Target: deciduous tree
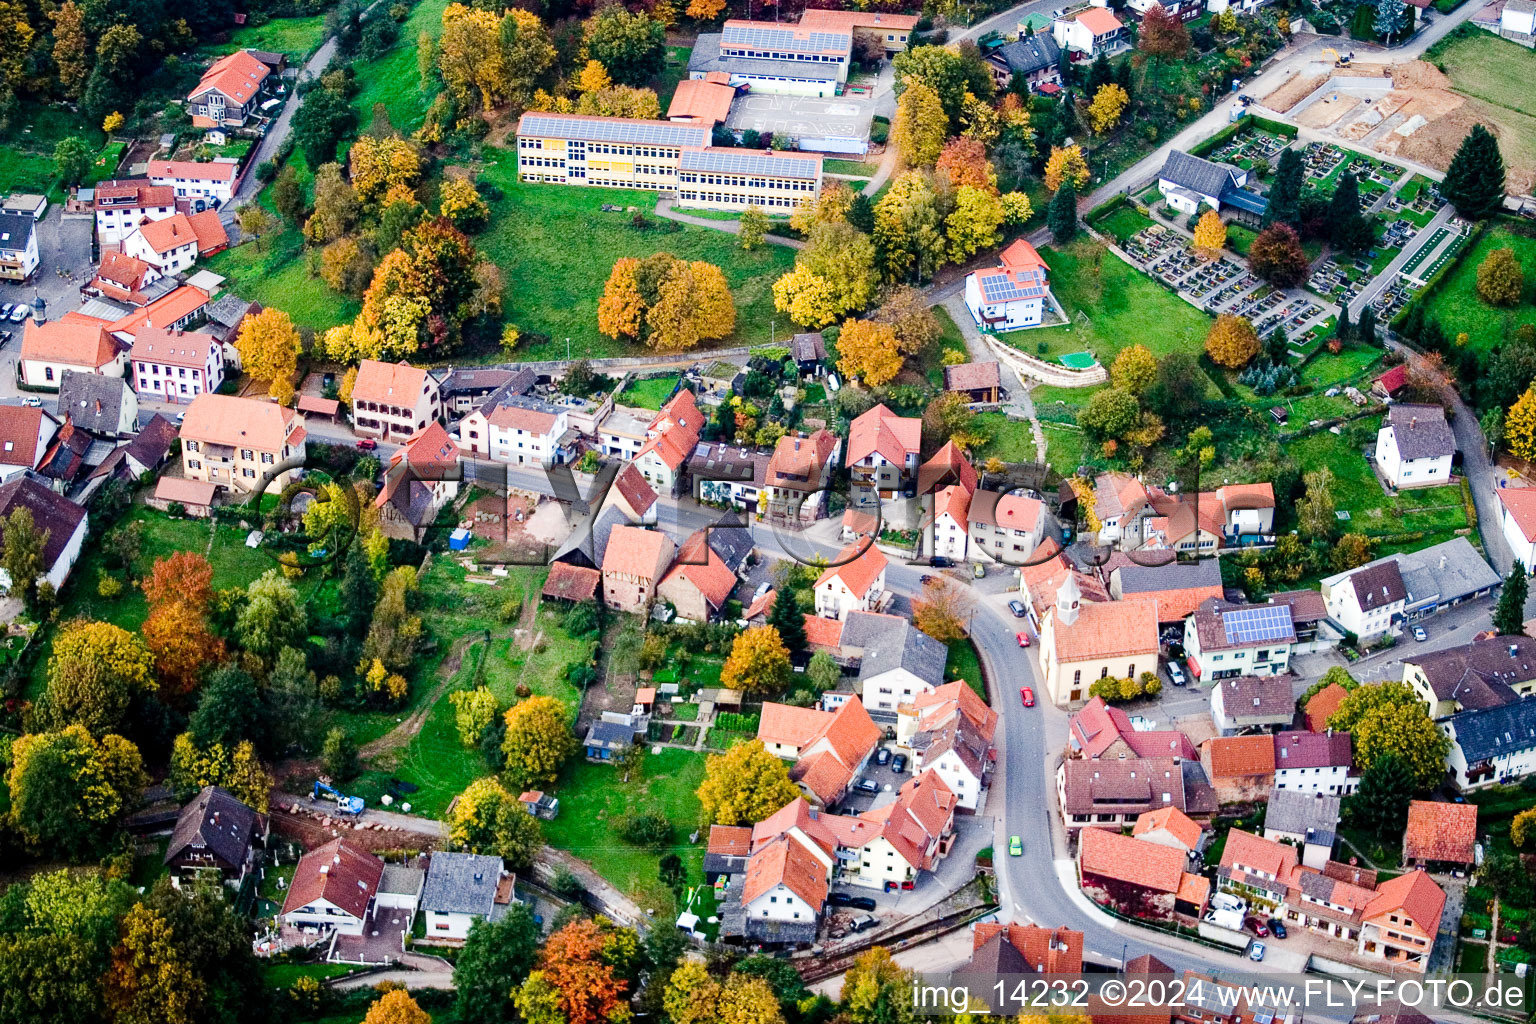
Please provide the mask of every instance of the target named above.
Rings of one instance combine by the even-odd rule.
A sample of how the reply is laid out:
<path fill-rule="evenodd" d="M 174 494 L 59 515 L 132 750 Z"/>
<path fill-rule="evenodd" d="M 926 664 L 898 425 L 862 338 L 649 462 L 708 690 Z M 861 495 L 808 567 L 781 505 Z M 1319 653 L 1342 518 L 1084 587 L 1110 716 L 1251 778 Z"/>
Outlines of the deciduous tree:
<path fill-rule="evenodd" d="M 11 583 L 11 592 L 21 597 L 28 610 L 35 608 L 38 589 L 38 579 L 44 575 L 44 551 L 51 531 L 37 528 L 31 509 L 24 504 L 19 503 L 5 519 L 0 532 L 0 567 L 4 569 Z"/>
<path fill-rule="evenodd" d="M 942 335 L 942 328 L 930 307 L 928 298 L 923 292 L 910 286 L 903 285 L 892 289 L 870 317 L 874 321 L 890 325 L 902 354 L 910 356 L 923 352 Z"/>
<path fill-rule="evenodd" d="M 1201 216 L 1194 231 L 1194 245 L 1201 253 L 1209 258 L 1216 258 L 1225 246 L 1227 235 L 1226 225 L 1214 209 L 1207 209 Z"/>
<path fill-rule="evenodd" d="M 617 260 L 611 270 L 598 304 L 598 325 L 601 332 L 615 339 L 622 337 L 638 340 L 642 331 L 646 306 L 636 283 L 636 272 L 640 260 L 626 257 Z"/>
<path fill-rule="evenodd" d="M 875 946 L 858 956 L 845 975 L 841 996 L 843 1012 L 850 1024 L 914 1024 L 917 1018 L 910 995 L 915 975 L 895 963 L 887 947 Z"/>
<path fill-rule="evenodd" d="M 1117 355 L 1110 368 L 1111 380 L 1115 387 L 1137 396 L 1146 392 L 1154 383 L 1157 373 L 1157 359 L 1146 346 L 1138 343 L 1122 349 Z"/>
<path fill-rule="evenodd" d="M 263 813 L 267 810 L 272 781 L 261 762 L 253 743 L 245 739 L 231 749 L 218 742 L 200 748 L 188 733 L 180 733 L 173 742 L 167 782 L 179 801 L 185 801 L 206 786 L 219 786 L 228 790 L 244 803 Z"/>
<path fill-rule="evenodd" d="M 932 166 L 940 157 L 948 130 L 948 119 L 938 96 L 932 89 L 920 82 L 908 86 L 899 99 L 890 134 L 890 144 L 895 148 L 902 163 L 910 167 Z"/>
<path fill-rule="evenodd" d="M 88 73 L 88 42 L 82 10 L 75 0 L 67 0 L 50 15 L 54 24 L 52 57 L 57 71 L 59 83 L 68 98 L 78 99 L 84 88 Z"/>
<path fill-rule="evenodd" d="M 1235 369 L 1245 366 L 1261 351 L 1262 345 L 1252 324 L 1247 318 L 1230 314 L 1221 314 L 1208 333 L 1205 345 L 1206 354 L 1219 366 Z"/>
<path fill-rule="evenodd" d="M 245 601 L 237 614 L 233 635 L 241 647 L 268 664 L 272 664 L 281 648 L 301 645 L 308 631 L 308 620 L 305 607 L 291 583 L 277 570 L 273 568 L 248 585 Z"/>
<path fill-rule="evenodd" d="M 494 777 L 486 777 L 471 783 L 457 799 L 447 817 L 450 841 L 475 853 L 493 853 L 501 856 L 513 867 L 522 870 L 530 866 L 543 844 L 542 831 L 537 818 L 529 814 L 519 800 Z"/>
<path fill-rule="evenodd" d="M 788 681 L 791 670 L 789 652 L 775 628 L 769 625 L 750 628 L 737 635 L 721 672 L 721 685 L 756 695 L 779 693 Z"/>
<path fill-rule="evenodd" d="M 421 171 L 421 159 L 413 145 L 404 139 L 393 135 L 379 137 L 364 135 L 354 142 L 349 152 L 349 163 L 352 185 L 360 202 L 371 207 L 383 203 L 387 194 L 404 190 L 404 194 L 409 194 L 419 180 Z"/>
<path fill-rule="evenodd" d="M 362 1024 L 432 1024 L 432 1016 L 418 1005 L 406 988 L 396 988 L 385 993 L 370 1006 Z"/>
<path fill-rule="evenodd" d="M 946 176 L 952 189 L 966 186 L 997 193 L 997 175 L 986 155 L 986 147 L 982 141 L 972 137 L 957 137 L 949 140 L 944 146 L 935 166 L 936 174 Z"/>
<path fill-rule="evenodd" d="M 701 804 L 701 824 L 748 825 L 761 821 L 797 797 L 800 791 L 789 778 L 787 763 L 768 752 L 760 739 L 733 746 L 723 754 L 708 756 L 704 780 L 696 792 Z"/>
<path fill-rule="evenodd" d="M 1309 263 L 1295 230 L 1288 224 L 1277 221 L 1258 233 L 1251 245 L 1249 252 L 1250 267 L 1255 274 L 1280 287 L 1294 287 L 1306 278 L 1309 268 Z"/>
<path fill-rule="evenodd" d="M 270 394 L 278 395 L 282 386 L 290 386 L 297 369 L 297 357 L 302 341 L 288 314 L 280 309 L 269 307 L 243 321 L 236 339 L 236 347 L 241 356 L 243 369 L 254 378 L 270 382 Z"/>
<path fill-rule="evenodd" d="M 224 641 L 209 630 L 205 616 L 189 603 L 174 601 L 152 610 L 141 628 L 144 644 L 153 659 L 154 671 L 163 698 L 172 703 L 185 698 L 196 689 L 204 673 L 224 657 Z"/>
<path fill-rule="evenodd" d="M 859 377 L 867 386 L 878 387 L 892 380 L 900 372 L 903 362 L 892 326 L 865 320 L 849 320 L 844 323 L 838 339 L 838 369 L 847 377 Z"/>
<path fill-rule="evenodd" d="M 119 735 L 107 734 L 97 741 L 82 724 L 72 724 L 60 731 L 26 734 L 14 740 L 6 779 L 10 800 L 10 820 L 27 844 L 52 856 L 76 859 L 100 853 L 118 817 L 135 806 L 147 781 L 137 747 Z"/>
<path fill-rule="evenodd" d="M 806 247 L 797 255 L 795 269 L 774 283 L 775 308 L 789 314 L 797 324 L 817 328 L 824 327 L 849 314 L 864 310 L 873 299 L 879 282 L 875 246 L 868 236 L 844 220 L 813 224 Z"/>
<path fill-rule="evenodd" d="M 336 160 L 338 146 L 356 126 L 357 116 L 350 102 L 339 92 L 323 86 L 311 89 L 305 95 L 302 104 L 293 116 L 291 137 L 298 148 L 302 150 L 310 166 L 316 168 Z"/>
<path fill-rule="evenodd" d="M 1496 306 L 1512 306 L 1520 301 L 1524 288 L 1523 268 L 1513 249 L 1509 247 L 1501 247 L 1491 251 L 1477 269 L 1477 292 L 1487 302 Z"/>
<path fill-rule="evenodd" d="M 1144 13 L 1138 40 L 1138 48 L 1149 56 L 1161 60 L 1180 60 L 1187 54 L 1190 46 L 1189 32 L 1182 19 L 1156 2 Z"/>
<path fill-rule="evenodd" d="M 1505 165 L 1497 141 L 1482 123 L 1477 123 L 1463 140 L 1449 165 L 1440 189 L 1441 196 L 1452 204 L 1460 216 L 1481 221 L 1493 216 L 1503 208 L 1506 177 Z"/>
<path fill-rule="evenodd" d="M 506 73 L 500 42 L 500 21 L 494 11 L 452 3 L 444 10 L 441 33 L 437 42 L 438 66 L 445 85 L 462 106 L 471 106 L 478 100 L 479 105 L 487 109 L 495 107 L 502 100 Z"/>
<path fill-rule="evenodd" d="M 1005 218 L 1003 205 L 996 193 L 966 185 L 957 188 L 954 198 L 954 209 L 945 220 L 945 229 L 948 242 L 948 257 L 951 262 L 962 263 L 981 250 L 996 246 L 1001 239 L 999 230 Z"/>
<path fill-rule="evenodd" d="M 718 1020 L 721 986 L 712 977 L 703 963 L 689 959 L 678 965 L 668 980 L 663 997 L 663 1005 L 667 1018 L 674 1024 L 714 1024 Z"/>
<path fill-rule="evenodd" d="M 631 12 L 622 5 L 615 4 L 604 7 L 585 24 L 586 49 L 590 57 L 600 62 L 615 82 L 636 86 L 642 85 L 659 73 L 664 65 L 666 30 L 662 23 L 642 12 Z"/>
<path fill-rule="evenodd" d="M 738 230 L 739 243 L 744 250 L 751 251 L 762 245 L 770 224 L 768 216 L 755 204 L 751 204 L 742 213 L 739 219 Z"/>
<path fill-rule="evenodd" d="M 899 176 L 876 205 L 873 237 L 885 279 L 892 281 L 915 279 L 919 282 L 933 274 L 945 262 L 947 251 L 942 215 L 930 182 L 921 172 L 909 171 Z"/>
<path fill-rule="evenodd" d="M 91 149 L 83 139 L 77 136 L 70 136 L 59 141 L 53 150 L 54 170 L 66 186 L 75 186 L 80 184 L 90 172 L 93 156 Z"/>
<path fill-rule="evenodd" d="M 478 747 L 485 730 L 493 724 L 499 712 L 499 704 L 494 694 L 484 686 L 473 689 L 455 691 L 449 694 L 450 702 L 454 708 L 456 729 L 462 745 L 467 748 Z"/>
<path fill-rule="evenodd" d="M 46 700 L 51 719 L 61 725 L 79 723 L 96 735 L 114 731 L 122 722 L 134 697 L 156 689 L 153 670 L 154 659 L 139 636 L 107 622 L 77 619 L 66 624 L 55 637 L 48 673 Z"/>
<path fill-rule="evenodd" d="M 495 921 L 475 920 L 454 965 L 455 1005 L 458 1019 L 486 1024 L 516 1024 L 517 1017 L 513 994 L 527 977 L 538 956 L 540 931 L 527 904 L 516 903 Z"/>
<path fill-rule="evenodd" d="M 974 604 L 964 591 L 943 577 L 936 576 L 922 586 L 921 596 L 912 600 L 912 623 L 923 632 L 944 644 L 963 639 L 967 633 L 967 624 Z"/>
<path fill-rule="evenodd" d="M 543 971 L 535 970 L 511 993 L 519 1020 L 524 1024 L 567 1024 L 562 1005 L 561 992 L 551 984 Z"/>
<path fill-rule="evenodd" d="M 1066 147 L 1053 147 L 1047 160 L 1044 173 L 1046 188 L 1053 193 L 1059 190 L 1064 182 L 1071 181 L 1075 188 L 1081 188 L 1089 181 L 1090 173 L 1080 147 L 1075 145 Z"/>
<path fill-rule="evenodd" d="M 599 925 L 589 920 L 575 920 L 553 933 L 546 942 L 539 964 L 543 976 L 560 995 L 560 1004 L 568 1024 L 597 1024 L 608 1019 L 619 1006 L 629 986 L 603 957 L 607 941 Z"/>
<path fill-rule="evenodd" d="M 689 350 L 704 341 L 719 340 L 730 335 L 735 328 L 736 312 L 728 284 L 720 268 L 707 262 L 676 260 L 662 282 L 658 298 L 647 311 L 646 322 L 649 329 L 647 343 L 653 348 L 666 351 Z"/>
<path fill-rule="evenodd" d="M 138 904 L 123 918 L 120 941 L 112 952 L 110 968 L 104 980 L 106 1002 L 114 1021 L 175 1024 L 191 1024 L 198 1019 L 195 1010 L 205 996 L 205 983 L 180 955 L 170 923 L 160 914 L 143 904 Z"/>
<path fill-rule="evenodd" d="M 506 758 L 506 771 L 513 784 L 526 789 L 542 784 L 553 784 L 562 766 L 576 750 L 578 745 L 567 717 L 565 706 L 555 698 L 544 696 L 533 696 L 523 700 L 508 710 L 504 717 L 506 733 L 502 748 Z"/>
<path fill-rule="evenodd" d="M 733 973 L 726 981 L 721 992 L 717 1011 L 719 1024 L 784 1024 L 784 1015 L 777 997 L 767 981 L 760 977 Z"/>
<path fill-rule="evenodd" d="M 1122 116 L 1129 103 L 1129 98 L 1125 90 L 1117 84 L 1109 83 L 1098 88 L 1094 95 L 1088 111 L 1090 123 L 1095 134 L 1105 135 L 1119 125 Z"/>
<path fill-rule="evenodd" d="M 1412 769 L 1394 753 L 1389 751 L 1380 755 L 1362 775 L 1358 792 L 1348 800 L 1349 812 L 1355 823 L 1385 840 L 1402 836 L 1405 829 L 1409 802 L 1419 788 Z"/>
<path fill-rule="evenodd" d="M 1381 756 L 1391 753 L 1401 759 L 1412 771 L 1419 790 L 1429 789 L 1443 778 L 1445 770 L 1444 758 L 1450 742 L 1429 717 L 1426 707 L 1411 687 L 1401 682 L 1361 685 L 1348 694 L 1327 721 L 1330 728 L 1351 732 L 1355 764 L 1363 770 L 1369 770 Z"/>

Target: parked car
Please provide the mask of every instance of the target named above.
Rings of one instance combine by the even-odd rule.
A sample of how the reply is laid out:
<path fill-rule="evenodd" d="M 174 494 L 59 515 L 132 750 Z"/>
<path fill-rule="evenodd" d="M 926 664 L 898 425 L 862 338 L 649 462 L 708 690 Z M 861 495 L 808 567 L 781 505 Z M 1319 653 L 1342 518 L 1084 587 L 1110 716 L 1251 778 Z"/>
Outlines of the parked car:
<path fill-rule="evenodd" d="M 1266 946 L 1263 942 L 1255 941 L 1251 946 L 1249 950 L 1248 957 L 1251 961 L 1258 962 L 1263 962 L 1266 950 Z"/>
<path fill-rule="evenodd" d="M 1274 938 L 1281 939 L 1287 938 L 1287 931 L 1283 922 L 1278 919 L 1269 919 L 1268 926 Z"/>
<path fill-rule="evenodd" d="M 1010 856 L 1021 856 L 1023 852 L 1023 844 L 1021 838 L 1016 835 L 1010 837 L 1008 846 Z"/>
<path fill-rule="evenodd" d="M 10 303 L 0 304 L 0 319 L 8 318 L 11 311 L 14 307 L 14 304 Z"/>
<path fill-rule="evenodd" d="M 28 396 L 23 399 L 23 405 L 25 406 L 34 408 L 41 407 L 41 399 L 35 396 Z"/>
<path fill-rule="evenodd" d="M 1009 600 L 1008 607 L 1011 613 L 1017 618 L 1023 618 L 1026 614 L 1025 606 L 1019 600 Z"/>
<path fill-rule="evenodd" d="M 174 423 L 179 426 L 183 423 L 186 415 L 184 411 L 182 412 L 178 412 L 174 418 Z"/>
<path fill-rule="evenodd" d="M 15 323 L 21 323 L 33 314 L 31 307 L 25 304 L 19 304 L 9 313 L 9 321 Z"/>
<path fill-rule="evenodd" d="M 1427 641 L 1428 637 L 1427 631 L 1421 626 L 1415 626 L 1412 631 L 1415 642 L 1422 642 Z"/>
<path fill-rule="evenodd" d="M 1032 688 L 1026 686 L 1020 688 L 1021 700 L 1024 707 L 1034 707 L 1035 700 Z"/>
<path fill-rule="evenodd" d="M 1173 685 L 1181 687 L 1187 685 L 1187 679 L 1181 666 L 1177 662 L 1171 661 L 1167 663 L 1167 671 L 1169 678 Z"/>
<path fill-rule="evenodd" d="M 853 932 L 860 932 L 875 927 L 878 923 L 878 919 L 870 914 L 866 913 L 856 916 L 850 923 L 850 927 Z"/>
<path fill-rule="evenodd" d="M 361 450 L 370 451 L 377 449 L 378 443 L 375 439 L 369 438 L 364 438 L 356 441 L 356 447 Z"/>
<path fill-rule="evenodd" d="M 874 898 L 846 893 L 831 892 L 827 898 L 827 902 L 834 906 L 847 907 L 867 911 L 873 911 L 878 907 Z"/>
<path fill-rule="evenodd" d="M 1248 917 L 1244 923 L 1245 927 L 1254 932 L 1254 934 L 1261 938 L 1266 938 L 1269 934 L 1268 928 L 1262 919 L 1254 917 Z"/>
<path fill-rule="evenodd" d="M 908 764 L 908 757 L 904 754 L 896 754 L 891 764 L 891 771 L 896 774 L 901 774 L 905 772 Z"/>
<path fill-rule="evenodd" d="M 858 792 L 871 795 L 879 793 L 879 785 L 870 779 L 860 779 L 855 788 Z"/>
<path fill-rule="evenodd" d="M 890 749 L 882 747 L 877 751 L 876 758 L 876 763 L 881 766 L 888 764 L 891 759 L 892 753 Z"/>
<path fill-rule="evenodd" d="M 1030 645 L 1030 638 L 1026 632 L 1021 631 L 1016 634 L 1016 638 L 1019 648 L 1028 648 Z"/>
<path fill-rule="evenodd" d="M 948 568 L 952 565 L 952 561 L 948 557 L 935 555 L 930 560 L 931 566 L 935 568 Z"/>
<path fill-rule="evenodd" d="M 973 565 L 973 577 L 976 579 L 983 579 L 986 575 L 986 569 L 984 565 L 978 562 Z"/>

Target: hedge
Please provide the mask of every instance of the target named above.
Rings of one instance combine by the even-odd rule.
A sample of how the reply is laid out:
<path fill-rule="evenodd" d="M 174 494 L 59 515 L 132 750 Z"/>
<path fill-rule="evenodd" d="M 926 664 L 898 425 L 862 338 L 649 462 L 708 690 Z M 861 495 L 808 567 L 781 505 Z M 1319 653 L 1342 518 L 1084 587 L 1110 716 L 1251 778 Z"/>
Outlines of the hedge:
<path fill-rule="evenodd" d="M 1203 157 L 1243 131 L 1253 128 L 1259 128 L 1287 138 L 1297 138 L 1299 131 L 1297 127 L 1251 114 L 1245 115 L 1189 150 L 1190 154 L 1199 157 Z"/>
<path fill-rule="evenodd" d="M 1129 205 L 1129 197 L 1123 193 L 1118 193 L 1103 203 L 1089 211 L 1084 220 L 1091 224 L 1097 219 L 1101 219 L 1123 206 Z"/>
<path fill-rule="evenodd" d="M 1477 243 L 1492 221 L 1478 222 L 1453 259 L 1442 265 L 1411 301 L 1407 302 L 1388 324 L 1396 333 L 1414 308 L 1425 303 L 1438 289 L 1453 269 L 1475 249 Z M 1513 224 L 1517 223 L 1514 219 L 1501 217 L 1494 220 Z"/>

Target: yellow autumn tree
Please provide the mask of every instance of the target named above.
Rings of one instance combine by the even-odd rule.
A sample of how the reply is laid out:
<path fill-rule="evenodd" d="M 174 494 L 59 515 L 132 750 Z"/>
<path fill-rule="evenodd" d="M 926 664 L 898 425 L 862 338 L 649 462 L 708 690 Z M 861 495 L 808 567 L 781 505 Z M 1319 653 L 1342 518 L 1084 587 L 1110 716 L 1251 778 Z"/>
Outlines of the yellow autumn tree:
<path fill-rule="evenodd" d="M 1097 90 L 1089 107 L 1089 119 L 1095 134 L 1104 135 L 1118 125 L 1126 107 L 1130 100 L 1124 88 L 1116 83 L 1106 83 Z"/>
<path fill-rule="evenodd" d="M 612 86 L 612 80 L 605 67 L 598 61 L 589 59 L 586 63 L 577 77 L 576 84 L 577 91 L 583 94 L 597 92 Z"/>
<path fill-rule="evenodd" d="M 1000 198 L 1004 215 L 1004 223 L 1011 225 L 1017 225 L 1025 223 L 1033 214 L 1033 207 L 1028 195 L 1022 192 L 1010 192 L 1003 194 Z"/>
<path fill-rule="evenodd" d="M 500 38 L 500 19 L 493 11 L 452 3 L 445 9 L 442 19 L 443 29 L 438 41 L 438 63 L 445 85 L 462 105 L 469 106 L 477 99 L 484 108 L 494 108 L 502 97 L 501 90 L 507 76 Z"/>
<path fill-rule="evenodd" d="M 1048 190 L 1054 193 L 1059 189 L 1064 181 L 1071 180 L 1075 188 L 1080 190 L 1088 181 L 1090 173 L 1080 147 L 1075 145 L 1067 147 L 1053 147 L 1045 167 L 1045 183 Z"/>
<path fill-rule="evenodd" d="M 598 308 L 598 326 L 600 331 L 609 337 L 637 339 L 640 335 L 646 311 L 645 302 L 638 289 L 635 272 L 639 265 L 638 259 L 626 257 L 616 261 L 607 280 Z"/>
<path fill-rule="evenodd" d="M 544 696 L 532 696 L 515 705 L 504 714 L 506 733 L 502 748 L 506 758 L 505 770 L 509 779 L 524 788 L 536 784 L 554 782 L 562 765 L 575 751 L 578 745 L 567 718 L 565 705 L 555 698 Z"/>
<path fill-rule="evenodd" d="M 124 115 L 119 112 L 115 111 L 106 116 L 103 120 L 102 127 L 102 131 L 109 135 L 121 128 L 125 120 Z"/>
<path fill-rule="evenodd" d="M 246 319 L 242 324 L 236 340 L 236 347 L 240 354 L 244 369 L 253 379 L 270 381 L 270 392 L 275 398 L 286 388 L 291 390 L 301 339 L 288 314 L 276 308 L 266 308 L 260 313 Z"/>
<path fill-rule="evenodd" d="M 1207 208 L 1201 216 L 1194 231 L 1194 246 L 1201 254 L 1214 259 L 1226 245 L 1227 227 L 1215 210 Z"/>
<path fill-rule="evenodd" d="M 489 206 L 476 189 L 473 183 L 466 178 L 451 178 L 444 181 L 440 188 L 440 213 L 461 230 L 468 231 L 478 230 L 489 220 L 490 214 Z"/>
<path fill-rule="evenodd" d="M 689 18 L 702 22 L 711 21 L 721 13 L 726 7 L 725 0 L 690 0 L 685 12 Z"/>
<path fill-rule="evenodd" d="M 646 312 L 647 344 L 652 348 L 664 350 L 687 350 L 704 341 L 725 338 L 734 330 L 736 313 L 728 284 L 718 266 L 702 261 L 687 262 L 679 260 L 670 269 L 661 284 L 657 300 Z"/>
<path fill-rule="evenodd" d="M 939 96 L 932 88 L 922 82 L 910 81 L 899 99 L 889 138 L 904 165 L 914 167 L 932 166 L 940 155 L 948 129 L 948 120 Z"/>
<path fill-rule="evenodd" d="M 701 808 L 701 824 L 750 825 L 763 820 L 799 796 L 799 790 L 789 776 L 787 763 L 766 750 L 762 740 L 754 740 L 732 746 L 724 754 L 707 756 L 704 780 L 696 792 Z"/>
<path fill-rule="evenodd" d="M 1223 313 L 1209 331 L 1205 345 L 1206 352 L 1217 365 L 1232 369 L 1242 368 L 1260 352 L 1262 345 L 1252 324 L 1247 318 Z"/>
<path fill-rule="evenodd" d="M 1536 461 L 1536 384 L 1532 384 L 1509 408 L 1504 425 L 1504 443 L 1512 455 L 1530 461 Z"/>
<path fill-rule="evenodd" d="M 848 378 L 859 377 L 869 386 L 878 387 L 895 378 L 902 368 L 903 360 L 891 325 L 864 320 L 849 320 L 844 323 L 837 344 L 839 356 L 838 369 Z"/>
<path fill-rule="evenodd" d="M 770 624 L 747 629 L 736 637 L 721 672 L 721 685 L 753 694 L 770 694 L 782 690 L 789 678 L 791 670 L 789 655 L 777 629 Z"/>
<path fill-rule="evenodd" d="M 405 139 L 392 136 L 381 138 L 364 135 L 355 142 L 349 152 L 351 181 L 359 201 L 370 206 L 384 199 L 393 189 L 397 200 L 414 198 L 412 191 L 420 176 L 421 161 L 414 147 Z"/>

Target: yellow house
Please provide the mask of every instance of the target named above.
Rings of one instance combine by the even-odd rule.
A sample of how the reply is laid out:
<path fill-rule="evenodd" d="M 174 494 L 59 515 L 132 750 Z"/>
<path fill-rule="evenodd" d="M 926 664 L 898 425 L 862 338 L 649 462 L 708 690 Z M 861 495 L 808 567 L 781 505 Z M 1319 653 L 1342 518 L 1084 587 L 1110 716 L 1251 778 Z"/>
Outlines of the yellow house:
<path fill-rule="evenodd" d="M 306 433 L 303 418 L 293 410 L 268 401 L 209 393 L 199 394 L 187 408 L 180 431 L 184 477 L 240 492 L 251 492 L 264 482 L 268 487 L 285 485 L 297 475 L 294 467 L 278 470 L 289 458 L 304 454 Z"/>
<path fill-rule="evenodd" d="M 1084 602 L 1075 578 L 1070 575 L 1058 590 L 1056 603 L 1047 611 L 1041 624 L 1040 655 L 1046 689 L 1055 705 L 1062 706 L 1086 700 L 1091 683 L 1104 677 L 1134 678 L 1144 671 L 1156 671 L 1159 645 L 1157 606 L 1155 601 Z"/>

